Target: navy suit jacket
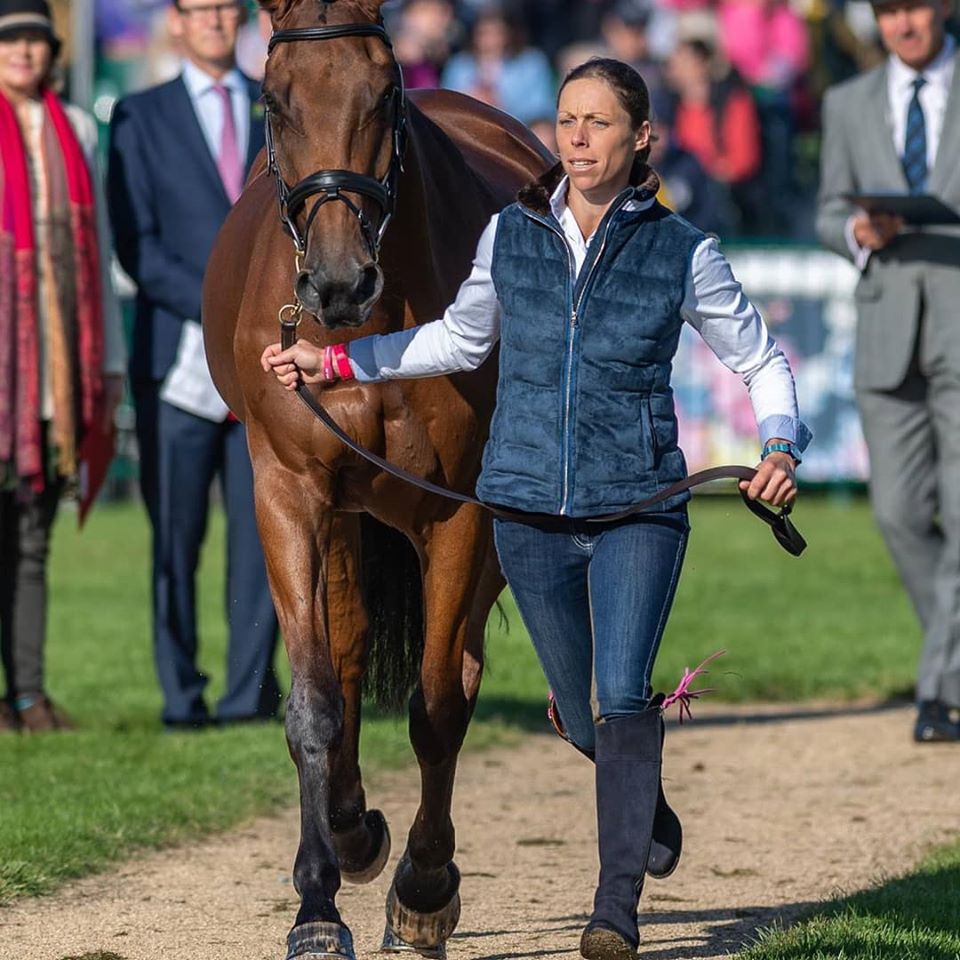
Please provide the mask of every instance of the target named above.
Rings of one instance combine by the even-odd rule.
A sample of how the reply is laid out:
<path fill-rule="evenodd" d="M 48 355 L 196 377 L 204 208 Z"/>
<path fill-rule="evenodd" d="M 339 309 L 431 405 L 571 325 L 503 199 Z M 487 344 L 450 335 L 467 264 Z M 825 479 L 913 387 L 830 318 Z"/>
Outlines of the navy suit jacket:
<path fill-rule="evenodd" d="M 200 320 L 201 293 L 204 270 L 218 232 L 231 207 L 183 79 L 177 79 L 122 99 L 116 106 L 111 124 L 107 191 L 116 250 L 122 266 L 137 285 L 136 316 L 130 360 L 131 379 L 162 379 L 174 363 L 183 319 Z M 259 103 L 259 85 L 248 78 L 251 116 L 246 172 L 264 144 L 264 125 Z"/>

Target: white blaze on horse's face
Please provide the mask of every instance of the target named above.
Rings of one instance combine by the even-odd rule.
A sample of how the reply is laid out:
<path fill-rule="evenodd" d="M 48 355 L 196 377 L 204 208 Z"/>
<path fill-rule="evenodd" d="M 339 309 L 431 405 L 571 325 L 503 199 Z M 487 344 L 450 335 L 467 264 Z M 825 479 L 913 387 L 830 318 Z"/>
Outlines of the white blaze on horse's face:
<path fill-rule="evenodd" d="M 267 64 L 263 89 L 274 146 L 277 171 L 290 198 L 288 213 L 303 250 L 295 290 L 304 307 L 329 327 L 358 326 L 366 321 L 383 288 L 383 274 L 377 262 L 380 236 L 392 211 L 395 181 L 400 169 L 395 157 L 399 113 L 402 108 L 400 71 L 387 42 L 380 35 L 363 35 L 363 28 L 378 23 L 378 4 L 318 3 L 314 0 L 297 0 L 291 5 L 270 7 L 275 37 Z M 360 35 L 330 29 L 347 25 L 360 28 Z"/>

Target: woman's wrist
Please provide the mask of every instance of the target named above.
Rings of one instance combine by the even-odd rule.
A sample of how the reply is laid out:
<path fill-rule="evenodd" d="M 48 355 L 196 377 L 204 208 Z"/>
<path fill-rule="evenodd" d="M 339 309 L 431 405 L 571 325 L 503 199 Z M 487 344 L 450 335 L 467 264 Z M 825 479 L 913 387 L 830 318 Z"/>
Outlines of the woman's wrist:
<path fill-rule="evenodd" d="M 324 346 L 321 353 L 321 377 L 326 382 L 333 382 L 337 380 L 345 381 L 354 379 L 354 375 L 345 343 Z"/>
<path fill-rule="evenodd" d="M 799 450 L 794 442 L 780 438 L 770 438 L 763 445 L 761 456 L 762 461 L 772 454 L 781 453 L 793 459 L 794 465 L 798 465 L 801 461 Z"/>

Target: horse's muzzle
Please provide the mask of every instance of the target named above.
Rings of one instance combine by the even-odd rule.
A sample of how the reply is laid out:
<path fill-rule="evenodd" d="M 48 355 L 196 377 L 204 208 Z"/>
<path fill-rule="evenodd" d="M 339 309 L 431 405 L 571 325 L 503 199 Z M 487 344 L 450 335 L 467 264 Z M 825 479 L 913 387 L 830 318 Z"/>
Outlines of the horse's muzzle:
<path fill-rule="evenodd" d="M 345 326 L 357 327 L 365 323 L 369 316 L 371 308 L 380 296 L 383 288 L 383 274 L 381 268 L 373 261 L 357 268 L 355 274 L 346 278 L 328 276 L 321 270 L 302 270 L 298 275 L 295 286 L 297 297 L 307 311 L 315 315 L 324 326 L 332 329 Z"/>

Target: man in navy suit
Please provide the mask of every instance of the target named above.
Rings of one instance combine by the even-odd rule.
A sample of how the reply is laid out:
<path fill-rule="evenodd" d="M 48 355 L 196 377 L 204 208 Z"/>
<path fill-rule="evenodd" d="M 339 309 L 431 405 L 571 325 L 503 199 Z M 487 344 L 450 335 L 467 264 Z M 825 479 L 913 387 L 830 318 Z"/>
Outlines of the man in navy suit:
<path fill-rule="evenodd" d="M 120 262 L 138 286 L 130 372 L 136 412 L 142 490 L 153 530 L 154 655 L 164 696 L 163 722 L 172 729 L 202 726 L 211 720 L 202 695 L 207 679 L 196 667 L 195 575 L 207 521 L 210 485 L 219 474 L 227 516 L 227 612 L 229 639 L 226 692 L 216 711 L 219 723 L 275 717 L 281 695 L 272 666 L 278 629 L 254 518 L 252 474 L 244 427 L 228 414 L 209 382 L 198 331 L 204 269 L 218 231 L 240 191 L 251 162 L 265 142 L 258 86 L 235 67 L 235 44 L 245 11 L 239 0 L 178 0 L 169 8 L 169 27 L 185 56 L 182 73 L 175 80 L 120 100 L 112 120 L 108 190 L 115 241 Z M 196 379 L 198 361 L 202 374 L 195 404 L 172 390 L 172 380 Z"/>

